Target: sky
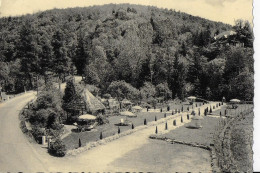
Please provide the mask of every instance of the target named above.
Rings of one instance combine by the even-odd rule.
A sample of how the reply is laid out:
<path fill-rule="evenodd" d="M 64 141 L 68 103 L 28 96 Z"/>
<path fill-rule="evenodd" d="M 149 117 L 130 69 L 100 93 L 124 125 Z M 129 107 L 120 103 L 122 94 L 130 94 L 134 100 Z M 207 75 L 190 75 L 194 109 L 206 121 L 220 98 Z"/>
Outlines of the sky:
<path fill-rule="evenodd" d="M 26 14 L 31 14 L 40 11 L 57 8 L 80 7 L 113 3 L 117 4 L 120 3 L 126 3 L 148 5 L 156 6 L 160 8 L 165 8 L 179 10 L 188 13 L 192 15 L 198 16 L 209 19 L 215 21 L 219 21 L 233 25 L 236 19 L 240 19 L 249 20 L 252 24 L 252 0 L 100 0 L 96 1 L 92 0 L 0 0 L 0 16 L 14 16 Z"/>

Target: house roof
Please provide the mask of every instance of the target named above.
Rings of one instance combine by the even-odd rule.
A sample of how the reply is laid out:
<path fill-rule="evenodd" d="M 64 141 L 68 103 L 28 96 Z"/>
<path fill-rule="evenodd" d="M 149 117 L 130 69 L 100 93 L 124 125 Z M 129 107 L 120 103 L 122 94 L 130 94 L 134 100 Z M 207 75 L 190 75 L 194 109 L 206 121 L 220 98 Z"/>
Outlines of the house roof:
<path fill-rule="evenodd" d="M 105 106 L 91 93 L 90 93 L 88 89 L 84 88 L 83 92 L 82 94 L 85 101 L 90 110 L 91 111 L 104 110 L 105 108 Z"/>
<path fill-rule="evenodd" d="M 226 31 L 219 34 L 214 37 L 215 40 L 225 37 L 223 38 L 226 38 L 232 35 L 236 35 L 237 33 L 235 31 L 229 30 L 231 31 Z"/>

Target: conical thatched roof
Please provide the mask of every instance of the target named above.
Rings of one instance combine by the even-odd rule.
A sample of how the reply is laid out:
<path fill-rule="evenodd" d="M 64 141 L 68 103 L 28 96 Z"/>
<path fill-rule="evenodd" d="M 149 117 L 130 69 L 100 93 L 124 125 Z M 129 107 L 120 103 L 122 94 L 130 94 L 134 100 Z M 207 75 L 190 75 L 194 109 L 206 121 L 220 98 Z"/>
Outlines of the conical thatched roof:
<path fill-rule="evenodd" d="M 84 94 L 82 94 L 85 101 L 91 112 L 94 112 L 100 110 L 104 110 L 105 108 L 105 106 L 91 93 L 90 93 L 88 89 L 84 88 L 83 93 Z"/>

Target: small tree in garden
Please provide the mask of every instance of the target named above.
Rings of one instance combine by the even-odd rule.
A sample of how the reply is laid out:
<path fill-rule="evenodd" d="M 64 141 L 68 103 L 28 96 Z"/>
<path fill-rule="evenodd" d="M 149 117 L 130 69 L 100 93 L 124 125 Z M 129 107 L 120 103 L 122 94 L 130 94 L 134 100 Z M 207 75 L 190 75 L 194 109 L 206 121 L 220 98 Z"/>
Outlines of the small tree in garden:
<path fill-rule="evenodd" d="M 189 114 L 187 114 L 187 118 L 189 121 Z"/>
<path fill-rule="evenodd" d="M 204 116 L 207 116 L 207 109 L 205 109 L 204 112 Z"/>
<path fill-rule="evenodd" d="M 198 114 L 200 117 L 200 110 L 199 108 Z"/>
<path fill-rule="evenodd" d="M 157 135 L 158 132 L 157 125 L 156 128 L 155 132 Z"/>
<path fill-rule="evenodd" d="M 100 140 L 104 139 L 103 138 L 102 132 L 100 132 Z"/>
<path fill-rule="evenodd" d="M 132 129 L 134 129 L 134 124 L 132 122 Z"/>
<path fill-rule="evenodd" d="M 173 125 L 176 126 L 177 124 L 176 125 L 176 120 L 173 120 Z"/>
<path fill-rule="evenodd" d="M 118 134 L 120 134 L 120 127 L 118 127 Z"/>
<path fill-rule="evenodd" d="M 210 106 L 210 113 L 212 113 L 212 108 Z"/>
<path fill-rule="evenodd" d="M 165 124 L 165 130 L 169 129 L 168 128 L 167 121 Z"/>
<path fill-rule="evenodd" d="M 183 123 L 183 117 L 181 115 L 181 123 Z"/>
<path fill-rule="evenodd" d="M 144 121 L 144 125 L 147 125 L 147 122 L 145 118 Z"/>
<path fill-rule="evenodd" d="M 77 146 L 81 147 L 81 139 L 79 137 L 79 145 Z"/>
<path fill-rule="evenodd" d="M 66 152 L 66 148 L 61 139 L 57 139 L 53 142 L 52 142 L 48 150 L 48 152 L 52 155 L 56 156 L 61 157 L 65 156 Z"/>

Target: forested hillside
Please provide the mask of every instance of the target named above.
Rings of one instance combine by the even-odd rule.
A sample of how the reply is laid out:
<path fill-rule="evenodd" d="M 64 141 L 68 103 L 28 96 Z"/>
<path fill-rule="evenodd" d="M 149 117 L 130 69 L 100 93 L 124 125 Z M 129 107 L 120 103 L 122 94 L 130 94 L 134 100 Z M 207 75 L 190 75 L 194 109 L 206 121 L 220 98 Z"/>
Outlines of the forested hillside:
<path fill-rule="evenodd" d="M 211 21 L 180 12 L 152 7 L 125 4 L 119 5 L 109 5 L 59 10 L 57 9 L 19 17 L 0 18 L 0 82 L 3 91 L 12 92 L 22 92 L 25 86 L 27 90 L 36 88 L 38 79 L 47 82 L 50 78 L 55 77 L 64 80 L 66 76 L 74 74 L 83 75 L 86 82 L 100 88 L 101 94 L 109 92 L 114 85 L 113 81 L 124 81 L 137 89 L 141 89 L 145 87 L 162 86 L 169 87 L 172 99 L 176 97 L 182 99 L 190 94 L 213 100 L 220 99 L 224 96 L 228 99 L 235 98 L 246 100 L 253 100 L 253 50 L 252 46 L 253 36 L 251 28 L 247 22 L 238 21 L 236 25 L 232 26 L 218 22 Z M 243 43 L 243 46 L 216 44 L 214 35 L 232 30 L 238 34 L 234 39 L 238 42 Z"/>

